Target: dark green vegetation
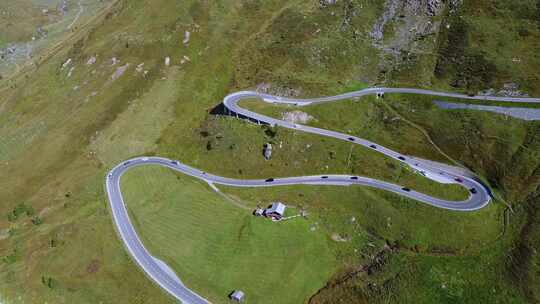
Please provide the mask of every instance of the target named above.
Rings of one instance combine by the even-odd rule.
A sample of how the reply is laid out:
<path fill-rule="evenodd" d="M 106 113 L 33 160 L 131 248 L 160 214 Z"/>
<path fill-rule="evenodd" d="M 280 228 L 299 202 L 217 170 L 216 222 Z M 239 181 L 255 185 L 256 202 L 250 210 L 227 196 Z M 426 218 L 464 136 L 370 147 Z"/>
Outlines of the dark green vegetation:
<path fill-rule="evenodd" d="M 471 30 L 468 24 L 461 17 L 452 16 L 448 21 L 449 29 L 444 32 L 443 43 L 440 47 L 439 56 L 435 71 L 435 76 L 441 78 L 447 76 L 451 76 L 451 86 L 458 88 L 463 88 L 470 92 L 474 93 L 483 88 L 492 86 L 496 72 L 496 66 L 487 60 L 483 52 L 475 50 L 470 52 L 466 52 L 469 45 L 469 35 Z"/>
<path fill-rule="evenodd" d="M 450 89 L 459 73 L 450 67 L 443 76 L 435 76 L 435 62 L 444 62 L 445 33 L 435 35 L 441 48 L 432 50 L 427 64 L 423 53 L 413 54 L 405 66 L 381 77 L 379 49 L 373 47 L 369 32 L 384 9 L 381 1 L 344 1 L 322 8 L 318 1 L 250 0 L 208 1 L 152 1 L 120 1 L 78 36 L 45 59 L 33 73 L 19 75 L 14 84 L 3 79 L 0 112 L 0 299 L 37 303 L 167 303 L 171 300 L 133 265 L 116 236 L 103 190 L 103 180 L 107 170 L 125 158 L 146 154 L 164 155 L 221 175 L 243 177 L 285 176 L 312 173 L 356 173 L 393 180 L 405 178 L 415 186 L 427 187 L 399 167 L 393 168 L 377 155 L 343 143 L 280 129 L 269 131 L 248 122 L 208 114 L 228 92 L 257 87 L 282 94 L 327 95 L 377 84 L 386 79 L 385 85 L 414 85 Z M 315 113 L 364 137 L 373 139 L 408 154 L 447 162 L 441 151 L 480 174 L 513 209 L 499 201 L 478 212 L 467 214 L 442 211 L 380 191 L 358 187 L 293 187 L 251 190 L 223 189 L 248 207 L 278 198 L 290 204 L 305 206 L 309 213 L 307 222 L 291 222 L 294 240 L 314 227 L 317 235 L 297 240 L 315 248 L 334 248 L 319 262 L 316 256 L 285 265 L 301 269 L 318 262 L 327 270 L 312 275 L 303 288 L 291 290 L 291 299 L 304 298 L 318 288 L 313 303 L 332 302 L 340 298 L 378 302 L 534 302 L 539 300 L 537 200 L 538 176 L 538 126 L 487 114 L 439 111 L 424 99 L 407 96 L 387 96 L 386 103 L 354 103 L 341 111 L 338 104 L 314 109 Z M 538 19 L 522 18 L 518 11 L 535 1 L 482 1 L 468 2 L 458 13 L 469 28 L 463 55 L 480 54 L 496 68 L 490 84 L 498 91 L 505 82 L 513 82 L 530 95 L 538 95 Z M 216 278 L 188 276 L 185 280 L 223 302 L 227 285 L 212 285 Z M 217 202 L 228 213 L 219 221 L 238 234 L 242 231 L 231 218 L 252 221 L 246 211 Z M 173 237 L 186 238 L 174 221 L 183 216 L 173 204 L 166 220 L 158 226 Z M 269 162 L 262 159 L 262 145 L 270 141 L 283 145 Z M 487 89 L 483 78 L 470 78 L 477 69 L 475 61 L 465 78 L 473 88 Z M 264 227 L 256 223 L 253 231 L 283 233 L 278 226 Z M 197 183 L 193 199 L 210 199 Z M 171 197 L 179 197 L 183 184 L 166 189 Z M 211 249 L 205 239 L 197 238 L 193 248 Z M 356 124 L 347 125 L 338 117 L 355 114 Z M 207 207 L 201 203 L 197 212 L 204 220 Z M 178 271 L 190 271 L 188 264 L 177 262 Z M 191 32 L 190 42 L 183 44 L 185 30 Z M 229 252 L 227 263 L 234 263 L 237 257 Z M 89 57 L 96 56 L 96 64 L 86 65 Z M 125 193 L 133 198 L 143 188 Z M 422 136 L 428 134 L 440 151 Z M 170 56 L 172 65 L 165 67 L 165 56 Z M 218 233 L 207 238 L 231 238 Z M 457 17 L 444 14 L 449 23 Z M 69 57 L 72 65 L 61 69 Z M 143 201 L 132 200 L 134 207 Z"/>
<path fill-rule="evenodd" d="M 455 13 L 449 13 L 444 22 L 439 40 L 438 59 L 435 70 L 436 79 L 448 82 L 452 87 L 474 93 L 485 88 L 501 87 L 503 83 L 517 83 L 524 90 L 535 94 L 540 91 L 538 70 L 540 68 L 537 51 L 539 47 L 540 25 L 538 18 L 540 11 L 538 1 L 492 1 L 483 0 L 464 3 L 464 7 Z"/>
<path fill-rule="evenodd" d="M 23 203 L 22 203 L 18 205 L 9 213 L 8 214 L 8 220 L 12 222 L 17 220 L 21 215 L 25 215 L 29 217 L 34 215 L 35 214 L 35 210 L 30 206 L 28 206 Z"/>

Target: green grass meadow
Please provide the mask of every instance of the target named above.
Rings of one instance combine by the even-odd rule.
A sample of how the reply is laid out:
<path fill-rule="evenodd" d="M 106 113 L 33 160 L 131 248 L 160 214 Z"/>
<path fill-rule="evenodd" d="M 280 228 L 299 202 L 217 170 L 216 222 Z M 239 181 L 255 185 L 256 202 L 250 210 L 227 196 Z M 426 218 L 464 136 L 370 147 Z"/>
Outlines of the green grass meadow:
<path fill-rule="evenodd" d="M 251 214 L 252 210 L 239 208 L 214 191 L 206 184 L 164 168 L 147 166 L 132 169 L 122 177 L 122 188 L 130 214 L 143 241 L 152 254 L 167 262 L 178 274 L 185 284 L 214 303 L 228 303 L 227 295 L 236 288 L 246 292 L 246 303 L 300 303 L 323 286 L 336 269 L 335 246 L 323 231 L 310 231 L 310 220 L 301 218 L 280 222 L 274 222 Z"/>
<path fill-rule="evenodd" d="M 384 8 L 384 2 L 371 0 L 340 1 L 323 8 L 320 1 L 250 0 L 199 1 L 117 1 L 104 12 L 91 0 L 80 21 L 91 23 L 71 31 L 51 31 L 51 37 L 63 42 L 36 63 L 13 78 L 0 78 L 0 298 L 3 303 L 172 303 L 172 299 L 146 277 L 130 259 L 114 230 L 103 183 L 108 170 L 126 158 L 144 155 L 166 156 L 218 175 L 241 178 L 260 178 L 320 174 L 356 174 L 390 181 L 443 198 L 460 199 L 466 194 L 460 187 L 435 184 L 371 150 L 340 141 L 278 128 L 273 130 L 238 119 L 209 114 L 228 93 L 265 86 L 272 93 L 309 97 L 335 94 L 377 85 L 415 86 L 465 92 L 483 83 L 451 69 L 435 77 L 433 66 L 444 51 L 448 32 L 432 37 L 441 41 L 417 64 L 385 74 L 380 69 L 384 54 L 373 45 L 369 34 Z M 205 184 L 161 168 L 145 167 L 132 169 L 123 177 L 123 190 L 133 220 L 149 251 L 169 263 L 187 285 L 216 303 L 226 302 L 226 295 L 235 288 L 246 291 L 248 303 L 335 303 L 337 297 L 348 303 L 534 303 L 539 301 L 537 199 L 540 141 L 538 123 L 526 123 L 490 113 L 439 110 L 427 96 L 387 95 L 383 102 L 372 97 L 301 108 L 316 118 L 311 124 L 369 139 L 405 154 L 448 163 L 451 158 L 482 176 L 499 198 L 483 210 L 471 213 L 449 212 L 367 187 L 342 187 L 302 186 L 256 189 L 220 188 L 229 198 L 217 195 Z M 496 88 L 513 81 L 527 94 L 538 94 L 538 32 L 533 1 L 484 0 L 466 4 L 461 12 L 471 38 L 454 58 L 477 59 L 468 71 L 495 65 L 494 79 L 479 79 Z M 0 47 L 28 39 L 43 20 L 42 10 L 25 0 L 0 5 L 0 9 L 30 8 L 1 19 Z M 252 216 L 250 208 L 275 200 L 285 201 L 294 210 L 306 209 L 308 217 L 275 224 Z M 292 109 L 247 102 L 255 110 L 277 116 Z M 271 142 L 275 149 L 270 162 L 262 157 L 263 144 Z M 453 85 L 462 78 L 472 82 L 470 87 Z M 128 67 L 122 76 L 112 77 L 122 65 Z M 71 16 L 77 12 L 77 1 L 71 1 Z M 187 30 L 191 33 L 189 44 L 183 42 Z M 68 59 L 73 59 L 70 68 L 61 68 Z M 165 66 L 165 57 L 171 57 L 171 66 Z M 96 64 L 85 64 L 95 55 Z M 454 27 L 457 20 L 445 20 Z"/>

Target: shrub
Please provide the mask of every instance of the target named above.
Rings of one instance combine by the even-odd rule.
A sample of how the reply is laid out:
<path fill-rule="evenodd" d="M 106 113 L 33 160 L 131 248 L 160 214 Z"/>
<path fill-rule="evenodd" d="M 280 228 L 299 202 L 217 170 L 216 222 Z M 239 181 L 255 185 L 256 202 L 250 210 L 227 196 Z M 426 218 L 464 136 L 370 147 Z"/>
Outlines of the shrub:
<path fill-rule="evenodd" d="M 42 284 L 49 288 L 49 289 L 53 289 L 58 285 L 56 280 L 54 278 L 50 277 L 42 276 L 41 279 Z"/>
<path fill-rule="evenodd" d="M 35 225 L 40 225 L 44 222 L 43 221 L 39 216 L 34 216 L 32 219 L 32 223 Z"/>
<path fill-rule="evenodd" d="M 264 132 L 269 138 L 275 138 L 277 134 L 277 127 L 275 127 L 265 126 L 264 129 L 265 129 Z"/>
<path fill-rule="evenodd" d="M 32 216 L 36 213 L 32 206 L 28 206 L 24 203 L 19 203 L 7 216 L 8 220 L 11 222 L 16 221 L 20 216 L 24 214 L 27 216 Z"/>

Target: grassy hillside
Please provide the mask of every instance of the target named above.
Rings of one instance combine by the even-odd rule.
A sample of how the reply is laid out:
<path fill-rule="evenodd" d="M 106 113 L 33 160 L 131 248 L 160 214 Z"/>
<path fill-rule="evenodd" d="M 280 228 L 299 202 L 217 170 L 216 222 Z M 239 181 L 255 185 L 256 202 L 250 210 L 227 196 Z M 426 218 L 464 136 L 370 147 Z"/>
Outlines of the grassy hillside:
<path fill-rule="evenodd" d="M 444 52 L 445 32 L 434 33 L 429 59 L 416 62 L 413 56 L 390 72 L 381 49 L 369 34 L 387 7 L 380 1 L 356 0 L 327 5 L 320 1 L 250 0 L 204 1 L 120 1 L 74 33 L 27 72 L 3 82 L 0 106 L 0 297 L 10 303 L 168 303 L 172 300 L 146 278 L 129 259 L 114 231 L 102 185 L 107 170 L 125 158 L 146 154 L 177 158 L 191 165 L 226 176 L 259 177 L 323 173 L 355 173 L 402 182 L 429 190 L 430 185 L 391 162 L 378 165 L 382 158 L 349 144 L 279 129 L 275 135 L 262 127 L 231 118 L 217 117 L 209 113 L 228 92 L 249 88 L 287 95 L 327 95 L 376 84 L 420 85 L 450 89 L 456 75 L 454 70 L 435 75 L 435 65 Z M 214 222 L 236 233 L 241 219 L 253 226 L 254 236 L 247 238 L 268 251 L 240 251 L 245 255 L 253 252 L 245 267 L 277 249 L 266 246 L 259 233 L 283 234 L 293 253 L 299 256 L 303 247 L 288 242 L 294 240 L 326 253 L 298 260 L 303 270 L 316 263 L 325 269 L 301 281 L 291 280 L 290 301 L 305 300 L 331 276 L 330 283 L 312 298 L 313 303 L 331 301 L 338 297 L 387 302 L 532 302 L 539 297 L 536 289 L 538 256 L 536 214 L 532 212 L 538 179 L 537 126 L 467 112 L 447 113 L 397 95 L 389 99 L 387 108 L 377 103 L 353 104 L 354 110 L 320 107 L 318 120 L 332 112 L 371 118 L 349 127 L 360 136 L 377 139 L 403 153 L 444 160 L 422 136 L 420 130 L 392 117 L 397 114 L 421 127 L 443 151 L 483 175 L 515 209 L 511 214 L 501 202 L 478 212 L 466 214 L 443 211 L 384 192 L 358 187 L 293 187 L 248 190 L 224 189 L 232 198 L 248 206 L 277 199 L 308 208 L 309 220 L 291 223 L 291 231 L 256 222 L 198 185 L 161 170 L 133 175 L 126 182 L 126 196 L 130 197 L 142 233 L 161 233 L 187 241 L 202 252 L 212 252 L 211 241 L 228 241 L 232 235 L 218 231 L 212 237 L 191 239 L 180 232 L 190 228 L 176 221 L 183 210 L 173 201 L 194 202 L 190 220 L 207 219 L 205 201 L 214 201 L 227 215 Z M 464 55 L 479 47 L 496 67 L 492 86 L 499 91 L 498 84 L 515 81 L 524 92 L 537 93 L 535 82 L 537 59 L 535 19 L 519 20 L 509 13 L 520 8 L 488 0 L 466 5 L 459 12 L 470 28 L 470 35 L 496 35 L 490 22 L 508 23 L 517 19 L 529 32 L 519 48 L 500 42 L 493 51 L 492 39 L 472 39 L 464 46 Z M 153 245 L 192 285 L 216 300 L 229 288 L 246 280 L 242 276 L 225 279 L 228 269 L 208 268 L 197 277 L 187 260 L 190 254 L 163 245 L 161 238 Z M 282 145 L 270 162 L 262 158 L 262 144 L 271 141 Z M 168 183 L 164 197 L 136 186 Z M 218 248 L 231 264 L 241 263 L 226 245 Z M 147 230 L 143 227 L 162 211 L 168 219 Z M 522 69 L 493 59 L 509 60 L 519 51 Z M 154 213 L 144 200 L 168 203 Z M 395 30 L 401 24 L 398 13 L 390 23 Z M 517 27 L 504 27 L 504 34 L 512 36 Z M 192 233 L 211 232 L 215 224 Z M 453 20 L 446 12 L 433 18 Z M 214 264 L 222 262 L 217 255 L 209 255 Z M 385 36 L 399 32 L 387 27 Z M 476 141 L 462 145 L 471 135 Z M 171 65 L 165 66 L 165 57 L 170 57 Z M 426 50 L 414 54 L 421 58 Z M 210 270 L 220 271 L 214 278 Z M 273 279 L 282 275 L 271 273 Z"/>
<path fill-rule="evenodd" d="M 336 269 L 335 244 L 321 231 L 309 231 L 314 221 L 301 218 L 275 223 L 264 218 L 251 216 L 252 208 L 239 208 L 203 183 L 164 168 L 142 167 L 131 170 L 123 177 L 122 186 L 128 194 L 125 198 L 129 205 L 129 211 L 146 246 L 156 256 L 165 261 L 176 270 L 183 282 L 214 303 L 228 303 L 227 295 L 234 289 L 240 289 L 245 292 L 250 303 L 299 303 L 321 288 Z M 289 290 L 285 294 L 275 290 Z"/>
<path fill-rule="evenodd" d="M 448 14 L 441 35 L 439 50 L 439 57 L 435 71 L 436 79 L 449 83 L 452 87 L 473 92 L 490 88 L 498 89 L 504 87 L 504 83 L 515 83 L 524 92 L 538 95 L 540 88 L 538 83 L 539 59 L 538 54 L 540 31 L 539 21 L 540 9 L 537 1 L 524 0 L 511 2 L 494 0 L 490 1 L 483 0 L 466 3 L 457 12 Z"/>
<path fill-rule="evenodd" d="M 87 29 L 94 26 L 96 21 L 100 19 L 116 1 L 110 0 L 20 0 L 22 1 L 0 3 L 0 55 L 0 88 L 15 84 L 10 81 L 4 81 L 23 71 L 27 73 L 35 69 L 46 59 L 53 55 L 59 50 L 69 46 L 70 42 Z"/>

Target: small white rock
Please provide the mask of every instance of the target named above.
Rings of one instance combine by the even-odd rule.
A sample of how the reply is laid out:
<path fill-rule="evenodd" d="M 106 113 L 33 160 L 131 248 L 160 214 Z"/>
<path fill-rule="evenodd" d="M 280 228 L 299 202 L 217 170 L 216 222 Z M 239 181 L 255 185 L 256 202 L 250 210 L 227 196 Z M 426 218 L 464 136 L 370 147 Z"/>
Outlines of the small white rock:
<path fill-rule="evenodd" d="M 184 40 L 183 39 L 183 44 L 188 44 L 190 40 L 191 33 L 189 31 L 185 31 Z"/>
<path fill-rule="evenodd" d="M 95 64 L 97 60 L 95 56 L 91 56 L 86 63 L 86 65 L 91 65 Z"/>
<path fill-rule="evenodd" d="M 74 72 L 75 67 L 71 67 L 67 75 L 68 78 L 72 76 L 73 70 Z"/>
<path fill-rule="evenodd" d="M 72 60 L 70 57 L 62 66 L 62 69 L 66 68 L 67 66 L 71 64 Z"/>

